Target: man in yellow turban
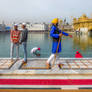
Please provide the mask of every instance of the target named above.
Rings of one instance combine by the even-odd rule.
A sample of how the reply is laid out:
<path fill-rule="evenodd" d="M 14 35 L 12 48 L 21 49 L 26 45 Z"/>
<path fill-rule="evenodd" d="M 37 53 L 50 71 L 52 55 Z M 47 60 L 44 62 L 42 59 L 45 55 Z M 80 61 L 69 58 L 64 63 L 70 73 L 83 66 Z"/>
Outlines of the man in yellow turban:
<path fill-rule="evenodd" d="M 60 53 L 61 51 L 61 38 L 63 35 L 71 37 L 73 36 L 68 34 L 69 33 L 64 32 L 58 28 L 58 23 L 59 19 L 57 18 L 56 18 L 52 20 L 52 24 L 51 28 L 50 35 L 51 36 L 53 40 L 52 47 L 52 53 L 48 60 L 47 61 L 47 68 L 50 69 L 51 69 L 51 61 L 55 58 L 56 54 L 56 53 Z M 61 68 L 62 64 L 59 62 L 58 65 L 61 70 L 62 66 Z M 60 38 L 60 42 L 59 40 Z M 58 51 L 57 49 L 58 47 Z"/>

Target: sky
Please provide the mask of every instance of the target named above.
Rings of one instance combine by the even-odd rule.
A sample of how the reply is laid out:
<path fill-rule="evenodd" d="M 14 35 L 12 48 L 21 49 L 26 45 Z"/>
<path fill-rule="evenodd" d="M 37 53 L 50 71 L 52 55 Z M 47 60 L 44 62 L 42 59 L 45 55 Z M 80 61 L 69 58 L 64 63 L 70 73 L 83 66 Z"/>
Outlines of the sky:
<path fill-rule="evenodd" d="M 86 15 L 91 16 L 92 14 L 92 0 L 0 0 L 0 22 L 2 21 L 13 22 L 11 21 L 20 22 L 24 21 L 33 22 L 43 22 L 50 23 L 52 19 L 57 17 L 61 19 L 67 18 L 66 19 L 68 20 L 66 21 L 71 21 L 73 17 L 78 17 L 82 15 L 83 14 L 88 14 Z"/>

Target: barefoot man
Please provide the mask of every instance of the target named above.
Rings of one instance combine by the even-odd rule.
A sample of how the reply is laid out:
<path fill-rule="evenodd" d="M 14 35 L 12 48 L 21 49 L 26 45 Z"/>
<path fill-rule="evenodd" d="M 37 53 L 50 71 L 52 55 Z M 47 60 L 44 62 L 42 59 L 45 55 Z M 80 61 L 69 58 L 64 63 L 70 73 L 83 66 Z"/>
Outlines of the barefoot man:
<path fill-rule="evenodd" d="M 50 69 L 51 69 L 51 61 L 53 61 L 55 57 L 58 57 L 54 55 L 57 55 L 59 53 L 61 52 L 61 39 L 63 35 L 71 37 L 73 36 L 68 34 L 69 33 L 64 32 L 58 28 L 58 18 L 56 18 L 52 20 L 52 25 L 50 33 L 50 37 L 51 36 L 53 40 L 52 47 L 52 53 L 50 57 L 48 59 L 46 65 L 47 63 L 47 68 Z M 62 66 L 61 68 L 62 64 L 59 62 L 58 65 L 61 70 Z M 60 42 L 59 40 L 60 38 Z M 56 53 L 57 53 L 57 54 L 56 54 Z"/>
<path fill-rule="evenodd" d="M 23 64 L 27 64 L 27 45 L 28 33 L 28 29 L 26 27 L 26 23 L 22 23 L 22 29 L 23 29 L 21 33 L 20 45 L 21 43 L 23 45 L 24 57 Z"/>

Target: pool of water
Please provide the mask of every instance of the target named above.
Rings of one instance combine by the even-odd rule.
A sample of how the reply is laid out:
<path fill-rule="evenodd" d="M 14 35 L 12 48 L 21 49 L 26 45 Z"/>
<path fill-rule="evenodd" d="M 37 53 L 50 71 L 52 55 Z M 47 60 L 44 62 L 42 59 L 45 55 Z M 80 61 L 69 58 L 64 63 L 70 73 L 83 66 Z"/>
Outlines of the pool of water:
<path fill-rule="evenodd" d="M 76 51 L 80 51 L 82 53 L 83 57 L 92 57 L 92 37 L 87 35 L 80 35 L 82 36 L 76 35 L 73 33 L 72 36 L 73 34 L 73 38 L 71 38 L 63 36 L 62 41 L 62 52 L 60 53 L 60 57 L 69 57 L 71 58 L 75 56 Z M 30 50 L 34 47 L 40 47 L 41 49 L 40 54 L 41 52 L 41 56 L 38 58 L 45 58 L 49 57 L 51 53 L 52 39 L 50 38 L 48 33 L 29 33 L 28 38 L 27 49 L 28 53 L 28 57 L 31 58 L 37 57 L 35 56 L 30 54 Z M 10 57 L 10 33 L 2 33 L 1 31 L 0 36 L 0 57 Z M 22 45 L 20 45 L 20 57 L 23 57 L 23 54 Z M 16 48 L 15 51 L 16 52 Z M 16 53 L 14 54 L 16 55 Z"/>

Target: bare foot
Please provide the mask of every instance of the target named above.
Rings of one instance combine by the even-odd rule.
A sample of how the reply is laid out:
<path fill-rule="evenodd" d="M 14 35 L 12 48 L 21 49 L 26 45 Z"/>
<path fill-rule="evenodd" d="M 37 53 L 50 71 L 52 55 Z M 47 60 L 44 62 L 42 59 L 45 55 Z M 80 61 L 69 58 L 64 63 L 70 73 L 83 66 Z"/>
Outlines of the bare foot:
<path fill-rule="evenodd" d="M 46 63 L 48 64 L 46 64 L 47 68 L 47 69 L 51 69 L 51 64 Z"/>
<path fill-rule="evenodd" d="M 65 65 L 63 64 L 58 64 L 59 69 L 63 69 L 61 68 Z"/>
<path fill-rule="evenodd" d="M 26 65 L 27 64 L 27 60 L 26 62 L 24 61 L 23 60 L 23 65 Z"/>
<path fill-rule="evenodd" d="M 11 63 L 12 62 L 15 60 L 11 59 Z"/>

